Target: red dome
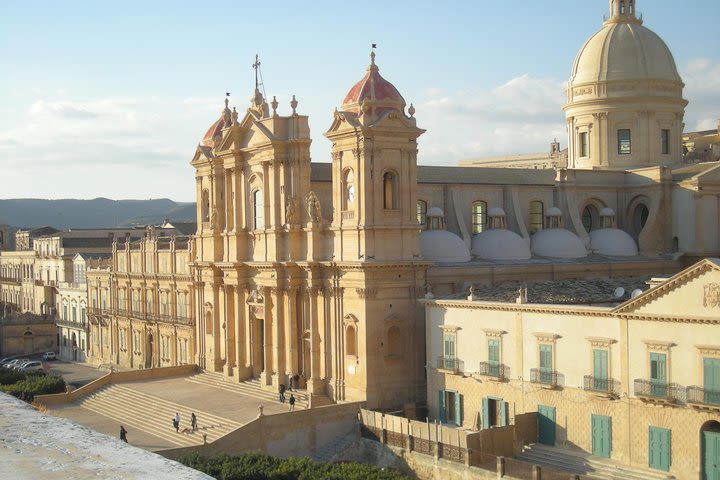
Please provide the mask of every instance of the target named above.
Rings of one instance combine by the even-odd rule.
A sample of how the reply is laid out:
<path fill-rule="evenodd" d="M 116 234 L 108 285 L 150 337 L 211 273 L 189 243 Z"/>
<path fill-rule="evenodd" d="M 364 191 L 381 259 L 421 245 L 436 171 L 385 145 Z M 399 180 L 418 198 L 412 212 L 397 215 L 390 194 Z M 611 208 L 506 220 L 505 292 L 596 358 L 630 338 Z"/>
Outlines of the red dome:
<path fill-rule="evenodd" d="M 379 73 L 379 69 L 375 64 L 374 60 L 375 56 L 374 51 L 371 55 L 371 63 L 364 77 L 351 88 L 344 100 L 342 106 L 343 111 L 359 114 L 361 105 L 365 103 L 373 110 L 370 113 L 377 115 L 392 110 L 399 110 L 403 113 L 406 103 L 403 97 L 393 85 L 382 77 Z"/>
<path fill-rule="evenodd" d="M 209 147 L 215 146 L 213 141 L 216 136 L 220 135 L 224 124 L 222 116 L 218 120 L 213 123 L 207 131 L 202 140 L 202 144 Z"/>

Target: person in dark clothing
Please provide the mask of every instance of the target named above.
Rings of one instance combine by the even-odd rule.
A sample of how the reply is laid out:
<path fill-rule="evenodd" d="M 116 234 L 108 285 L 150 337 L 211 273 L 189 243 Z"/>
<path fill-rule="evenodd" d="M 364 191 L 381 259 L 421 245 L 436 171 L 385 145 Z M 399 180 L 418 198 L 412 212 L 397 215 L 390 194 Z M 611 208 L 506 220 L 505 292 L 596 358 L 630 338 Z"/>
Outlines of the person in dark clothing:
<path fill-rule="evenodd" d="M 177 414 L 173 417 L 173 426 L 176 430 L 176 432 L 179 432 L 180 418 L 179 413 L 175 413 Z"/>
<path fill-rule="evenodd" d="M 195 432 L 197 427 L 197 418 L 194 412 L 192 412 L 191 415 L 191 427 L 193 432 Z"/>
<path fill-rule="evenodd" d="M 289 399 L 290 411 L 294 411 L 295 401 L 296 401 L 294 395 L 295 394 L 291 394 Z"/>
<path fill-rule="evenodd" d="M 121 440 L 127 443 L 127 437 L 126 439 L 127 430 L 121 424 L 120 431 L 120 440 Z"/>
<path fill-rule="evenodd" d="M 285 403 L 285 394 L 286 388 L 285 384 L 280 384 L 279 389 L 279 400 L 281 403 Z"/>

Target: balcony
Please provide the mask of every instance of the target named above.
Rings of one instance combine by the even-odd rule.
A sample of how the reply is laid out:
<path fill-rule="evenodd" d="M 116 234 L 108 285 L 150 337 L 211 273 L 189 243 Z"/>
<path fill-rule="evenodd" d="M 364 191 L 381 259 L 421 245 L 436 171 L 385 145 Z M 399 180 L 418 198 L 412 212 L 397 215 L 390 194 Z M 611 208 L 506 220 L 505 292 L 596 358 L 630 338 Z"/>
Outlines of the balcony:
<path fill-rule="evenodd" d="M 556 371 L 541 369 L 531 369 L 530 374 L 530 382 L 544 385 L 550 388 L 560 388 L 564 386 L 564 375 Z"/>
<path fill-rule="evenodd" d="M 506 365 L 495 362 L 480 362 L 478 374 L 482 376 L 490 377 L 499 381 L 507 381 L 510 377 L 510 368 Z"/>
<path fill-rule="evenodd" d="M 464 362 L 461 360 L 453 356 L 439 356 L 437 359 L 437 369 L 440 370 L 450 371 L 451 373 L 456 374 L 461 373 L 464 369 Z"/>
<path fill-rule="evenodd" d="M 687 399 L 687 389 L 680 385 L 672 383 L 663 383 L 651 380 L 637 379 L 634 382 L 634 395 L 644 401 L 660 403 L 685 403 Z"/>
<path fill-rule="evenodd" d="M 584 378 L 584 390 L 604 394 L 608 396 L 616 397 L 619 396 L 620 390 L 620 382 L 613 379 L 595 377 L 587 374 Z"/>
<path fill-rule="evenodd" d="M 74 322 L 70 320 L 62 320 L 64 319 L 56 319 L 56 324 L 58 327 L 62 327 L 76 329 L 85 330 L 87 331 L 88 322 Z"/>
<path fill-rule="evenodd" d="M 19 286 L 21 283 L 19 279 L 18 278 L 10 277 L 0 277 L 0 283 L 12 284 L 13 285 Z"/>
<path fill-rule="evenodd" d="M 687 390 L 687 403 L 695 406 L 712 407 L 710 408 L 720 409 L 720 390 L 703 388 L 698 386 L 690 386 Z"/>

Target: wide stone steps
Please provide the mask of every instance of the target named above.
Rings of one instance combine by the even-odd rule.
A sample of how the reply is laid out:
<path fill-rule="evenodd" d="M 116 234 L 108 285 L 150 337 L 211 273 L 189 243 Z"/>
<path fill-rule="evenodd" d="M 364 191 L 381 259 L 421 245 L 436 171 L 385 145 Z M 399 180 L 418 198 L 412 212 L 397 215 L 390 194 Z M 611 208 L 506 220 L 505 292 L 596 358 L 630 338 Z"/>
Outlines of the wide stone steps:
<path fill-rule="evenodd" d="M 226 380 L 222 374 L 214 372 L 207 372 L 205 371 L 191 376 L 184 379 L 187 381 L 236 393 L 267 401 L 278 402 L 279 393 L 263 388 L 259 380 L 255 379 L 248 380 L 241 382 L 237 382 L 230 380 Z M 287 401 L 292 393 L 296 399 L 295 409 L 308 409 L 309 397 L 307 393 L 294 390 L 286 392 L 285 396 Z"/>
<path fill-rule="evenodd" d="M 207 442 L 211 442 L 239 428 L 242 424 L 203 411 L 197 410 L 144 393 L 132 389 L 122 385 L 115 384 L 105 386 L 78 401 L 80 406 L 114 420 L 125 426 L 145 432 L 179 447 L 198 445 L 204 443 L 203 434 L 207 434 Z M 181 433 L 177 433 L 172 426 L 172 419 L 177 411 L 181 417 Z M 190 415 L 193 411 L 197 415 L 199 428 L 194 432 L 190 432 Z"/>
<path fill-rule="evenodd" d="M 602 480 L 665 480 L 675 478 L 665 473 L 651 470 L 639 469 L 620 464 L 610 459 L 590 455 L 586 452 L 557 447 L 552 447 L 539 444 L 533 444 L 525 447 L 523 451 L 517 458 L 526 462 L 556 469 L 580 475 L 584 478 Z"/>

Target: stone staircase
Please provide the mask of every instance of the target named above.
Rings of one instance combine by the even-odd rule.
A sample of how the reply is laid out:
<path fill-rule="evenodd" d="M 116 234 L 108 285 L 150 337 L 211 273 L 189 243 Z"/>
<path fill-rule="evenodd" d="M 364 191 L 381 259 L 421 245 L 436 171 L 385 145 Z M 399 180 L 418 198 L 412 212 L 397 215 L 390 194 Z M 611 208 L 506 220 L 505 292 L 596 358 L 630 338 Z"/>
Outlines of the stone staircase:
<path fill-rule="evenodd" d="M 328 443 L 316 451 L 313 457 L 314 460 L 319 462 L 330 463 L 339 455 L 346 451 L 357 443 L 360 437 L 359 431 L 357 426 L 355 426 L 344 435 L 335 439 L 334 441 Z"/>
<path fill-rule="evenodd" d="M 242 424 L 205 412 L 197 410 L 144 393 L 139 392 L 121 384 L 110 384 L 97 390 L 79 400 L 77 405 L 112 419 L 125 426 L 145 432 L 179 447 L 203 445 L 203 435 L 207 434 L 207 443 L 211 442 L 242 426 Z M 193 411 L 197 415 L 199 428 L 194 432 L 190 432 L 190 416 Z M 181 416 L 180 433 L 175 432 L 171 422 L 176 412 Z"/>
<path fill-rule="evenodd" d="M 252 379 L 241 382 L 237 382 L 230 379 L 226 379 L 222 373 L 203 371 L 187 378 L 186 381 L 221 389 L 232 392 L 271 402 L 278 402 L 278 397 L 279 393 L 274 390 L 263 388 L 259 379 Z M 304 390 L 293 390 L 285 392 L 286 402 L 292 392 L 296 399 L 295 409 L 305 409 L 309 408 L 309 394 Z M 327 396 L 321 395 L 313 395 L 313 407 L 332 404 L 333 403 Z"/>
<path fill-rule="evenodd" d="M 613 480 L 665 480 L 676 478 L 663 472 L 647 469 L 640 469 L 627 466 L 606 458 L 591 455 L 587 452 L 558 447 L 552 447 L 539 444 L 532 444 L 525 447 L 517 459 L 530 463 L 580 475 L 582 479 Z"/>

